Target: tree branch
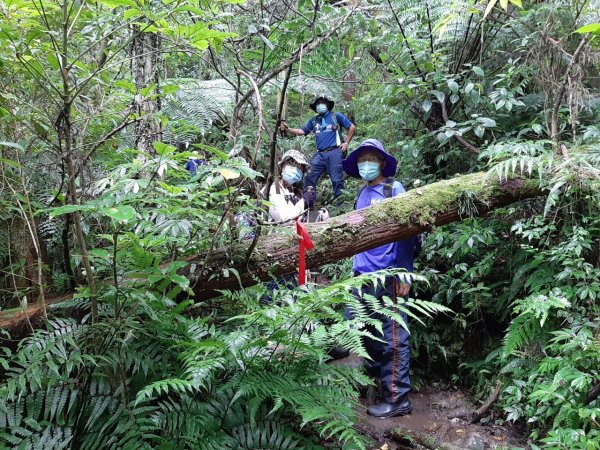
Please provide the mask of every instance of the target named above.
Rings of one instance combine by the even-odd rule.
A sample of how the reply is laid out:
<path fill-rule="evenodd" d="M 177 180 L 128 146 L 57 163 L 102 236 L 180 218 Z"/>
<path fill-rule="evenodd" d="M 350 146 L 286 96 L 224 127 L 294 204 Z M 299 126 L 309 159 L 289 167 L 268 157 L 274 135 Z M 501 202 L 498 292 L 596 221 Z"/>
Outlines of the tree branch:
<path fill-rule="evenodd" d="M 262 101 L 258 87 L 254 79 L 247 73 L 238 68 L 236 72 L 248 78 L 253 87 L 257 104 L 258 125 L 257 136 L 254 153 L 251 161 L 250 166 L 254 168 L 261 141 L 262 141 L 262 132 L 263 128 L 262 123 L 264 122 L 263 113 L 263 106 Z M 234 120 L 234 117 L 231 118 Z"/>
<path fill-rule="evenodd" d="M 470 422 L 472 424 L 478 423 L 481 419 L 489 410 L 496 401 L 504 384 L 500 381 L 498 381 L 495 387 L 490 396 L 484 404 L 474 412 Z"/>
<path fill-rule="evenodd" d="M 566 88 L 571 71 L 576 63 L 583 49 L 589 38 L 586 34 L 581 40 L 570 61 L 565 72 L 564 77 L 555 99 L 552 111 L 551 122 L 551 138 L 555 147 L 558 148 L 559 136 L 558 123 L 559 119 L 558 115 L 560 107 Z"/>
<path fill-rule="evenodd" d="M 103 144 L 112 137 L 120 131 L 136 121 L 135 119 L 125 119 L 122 123 L 115 127 L 94 143 L 92 147 L 84 157 L 82 158 L 81 163 L 74 174 L 75 178 L 79 175 L 84 165 Z"/>
<path fill-rule="evenodd" d="M 263 87 L 266 83 L 299 60 L 301 56 L 305 56 L 337 32 L 339 29 L 354 12 L 359 6 L 357 3 L 343 18 L 339 20 L 335 26 L 331 28 L 329 32 L 319 37 L 313 38 L 303 44 L 287 59 L 283 61 L 275 68 L 268 73 L 256 83 L 259 89 Z M 245 102 L 249 99 L 254 90 L 250 90 L 243 95 L 235 106 L 234 113 L 241 108 Z"/>
<path fill-rule="evenodd" d="M 426 79 L 417 62 L 412 49 L 409 44 L 403 27 L 392 5 L 390 0 L 386 0 L 394 17 L 398 25 L 403 38 L 403 42 L 409 52 L 412 61 L 415 68 L 423 81 L 427 80 Z"/>
<path fill-rule="evenodd" d="M 459 143 L 462 146 L 466 149 L 476 154 L 479 154 L 480 150 L 472 144 L 470 143 L 459 134 L 455 133 L 453 136 Z M 445 102 L 445 98 L 444 100 L 440 102 L 441 106 L 442 114 L 442 118 L 446 124 L 449 120 Z"/>

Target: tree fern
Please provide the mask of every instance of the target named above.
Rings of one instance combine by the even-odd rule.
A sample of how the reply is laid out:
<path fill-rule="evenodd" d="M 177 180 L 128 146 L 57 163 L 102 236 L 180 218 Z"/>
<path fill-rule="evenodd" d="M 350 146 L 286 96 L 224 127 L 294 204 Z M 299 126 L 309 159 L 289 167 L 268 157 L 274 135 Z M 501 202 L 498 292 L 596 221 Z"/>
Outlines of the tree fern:
<path fill-rule="evenodd" d="M 164 133 L 165 142 L 175 144 L 182 142 L 194 142 L 196 137 L 204 134 L 217 122 L 225 123 L 232 110 L 235 97 L 235 90 L 223 79 L 208 80 L 186 79 L 177 79 L 168 81 L 179 87 L 175 94 L 171 94 L 167 99 L 163 108 L 163 112 L 170 120 Z"/>

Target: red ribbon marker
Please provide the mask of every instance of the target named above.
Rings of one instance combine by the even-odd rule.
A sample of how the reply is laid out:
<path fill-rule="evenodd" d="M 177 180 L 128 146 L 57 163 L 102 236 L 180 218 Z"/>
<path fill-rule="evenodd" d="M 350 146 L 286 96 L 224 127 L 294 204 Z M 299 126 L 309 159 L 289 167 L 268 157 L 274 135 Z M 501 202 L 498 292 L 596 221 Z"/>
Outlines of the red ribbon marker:
<path fill-rule="evenodd" d="M 296 220 L 296 227 L 299 240 L 299 285 L 301 286 L 306 283 L 306 276 L 305 251 L 314 248 L 314 245 L 304 225 L 300 221 Z"/>

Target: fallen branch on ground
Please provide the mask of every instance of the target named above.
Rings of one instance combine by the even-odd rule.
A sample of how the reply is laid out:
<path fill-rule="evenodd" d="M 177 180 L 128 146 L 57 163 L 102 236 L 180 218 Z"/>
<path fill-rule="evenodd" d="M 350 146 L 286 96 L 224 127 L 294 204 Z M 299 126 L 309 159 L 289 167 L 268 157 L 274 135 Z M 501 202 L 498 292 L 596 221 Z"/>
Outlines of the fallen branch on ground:
<path fill-rule="evenodd" d="M 503 385 L 502 381 L 498 381 L 495 387 L 487 401 L 478 409 L 474 413 L 470 421 L 471 425 L 477 423 L 484 417 L 495 402 L 498 398 Z"/>

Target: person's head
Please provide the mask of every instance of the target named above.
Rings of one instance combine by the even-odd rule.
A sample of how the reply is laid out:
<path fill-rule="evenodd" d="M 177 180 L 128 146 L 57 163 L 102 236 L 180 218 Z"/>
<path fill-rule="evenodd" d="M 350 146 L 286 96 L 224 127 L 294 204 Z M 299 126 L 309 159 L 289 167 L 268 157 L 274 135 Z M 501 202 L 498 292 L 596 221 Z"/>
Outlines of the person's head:
<path fill-rule="evenodd" d="M 391 177 L 395 175 L 397 166 L 397 160 L 385 151 L 382 143 L 375 139 L 369 139 L 365 141 L 343 161 L 343 167 L 347 174 L 356 178 L 361 178 L 369 182 L 375 180 L 379 177 Z"/>
<path fill-rule="evenodd" d="M 316 95 L 310 105 L 311 109 L 313 109 L 317 114 L 322 115 L 326 114 L 328 111 L 332 111 L 335 104 L 333 100 L 326 95 Z"/>
<path fill-rule="evenodd" d="M 293 185 L 301 181 L 307 169 L 309 164 L 304 155 L 299 150 L 288 150 L 282 157 L 279 163 L 280 171 L 283 180 L 289 185 Z"/>
<path fill-rule="evenodd" d="M 326 101 L 321 99 L 317 102 L 315 110 L 316 110 L 317 114 L 322 115 L 326 114 L 328 111 L 329 110 L 328 105 Z"/>
<path fill-rule="evenodd" d="M 367 148 L 360 152 L 360 153 L 357 157 L 357 166 L 360 177 L 366 181 L 373 181 L 381 175 L 386 164 L 385 160 L 380 153 L 373 149 Z"/>

